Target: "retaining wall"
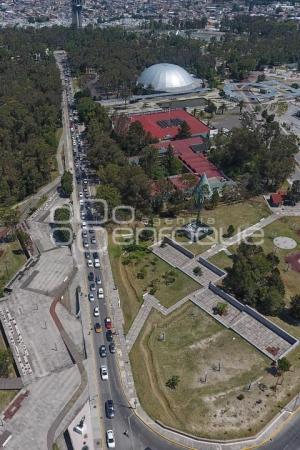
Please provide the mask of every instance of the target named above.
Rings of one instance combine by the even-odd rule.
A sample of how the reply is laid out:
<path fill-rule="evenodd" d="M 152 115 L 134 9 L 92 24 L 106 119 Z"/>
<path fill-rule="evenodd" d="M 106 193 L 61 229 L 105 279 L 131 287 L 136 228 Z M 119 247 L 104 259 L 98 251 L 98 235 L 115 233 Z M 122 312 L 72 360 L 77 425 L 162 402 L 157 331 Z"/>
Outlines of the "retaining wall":
<path fill-rule="evenodd" d="M 213 264 L 200 256 L 198 259 L 198 262 L 207 268 L 211 271 L 215 273 L 217 275 L 221 277 L 225 276 L 226 274 L 226 272 Z"/>
<path fill-rule="evenodd" d="M 298 343 L 297 339 L 275 324 L 263 316 L 255 310 L 247 305 L 244 305 L 232 296 L 216 286 L 212 283 L 210 283 L 208 288 L 238 309 L 242 312 L 244 312 L 251 316 L 275 333 L 283 339 L 287 341 L 289 344 L 294 345 Z"/>
<path fill-rule="evenodd" d="M 186 256 L 191 259 L 193 259 L 195 255 L 191 252 L 173 240 L 167 237 L 165 237 L 164 236 L 163 243 L 167 243 Z"/>

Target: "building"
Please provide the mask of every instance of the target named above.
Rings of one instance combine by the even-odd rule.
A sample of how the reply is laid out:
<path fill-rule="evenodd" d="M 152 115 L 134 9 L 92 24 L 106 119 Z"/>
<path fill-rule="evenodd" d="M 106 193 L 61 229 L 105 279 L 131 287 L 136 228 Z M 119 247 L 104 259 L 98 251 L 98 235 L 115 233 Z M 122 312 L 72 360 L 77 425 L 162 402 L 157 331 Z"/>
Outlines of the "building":
<path fill-rule="evenodd" d="M 170 141 L 162 141 L 154 145 L 162 154 L 170 146 L 172 147 L 174 154 L 183 164 L 189 172 L 197 176 L 198 178 L 205 175 L 208 180 L 211 192 L 216 188 L 221 195 L 222 189 L 226 186 L 234 184 L 232 180 L 228 179 L 213 163 L 209 161 L 206 155 L 206 142 L 201 136 L 178 140 Z M 177 180 L 174 181 L 170 180 L 175 187 L 179 188 L 180 187 L 175 185 Z"/>
<path fill-rule="evenodd" d="M 210 131 L 209 127 L 188 113 L 183 109 L 173 109 L 170 110 L 140 114 L 133 114 L 129 116 L 130 122 L 140 121 L 145 131 L 151 133 L 152 136 L 160 140 L 169 139 L 174 139 L 178 133 L 182 123 L 185 122 L 189 125 L 192 136 L 200 136 L 208 139 Z"/>
<path fill-rule="evenodd" d="M 175 64 L 162 63 L 158 64 L 155 64 L 145 69 L 137 80 L 137 84 L 152 91 L 159 92 L 176 93 L 191 92 L 201 87 L 202 81 L 194 77 L 181 67 Z"/>

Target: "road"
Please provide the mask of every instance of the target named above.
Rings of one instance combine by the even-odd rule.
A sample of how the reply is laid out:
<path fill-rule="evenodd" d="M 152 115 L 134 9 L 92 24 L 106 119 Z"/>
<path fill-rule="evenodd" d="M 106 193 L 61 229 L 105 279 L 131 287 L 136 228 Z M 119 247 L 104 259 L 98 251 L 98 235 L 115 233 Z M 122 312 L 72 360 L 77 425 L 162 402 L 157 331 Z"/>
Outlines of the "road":
<path fill-rule="evenodd" d="M 105 286 L 102 282 L 103 278 L 102 269 L 95 267 L 95 258 L 91 255 L 92 267 L 87 267 L 88 260 L 77 245 L 74 256 L 83 275 L 82 284 L 82 301 L 89 304 L 89 314 L 87 318 L 87 322 L 82 325 L 90 328 L 89 335 L 92 333 L 95 359 L 95 378 L 97 382 L 95 398 L 91 403 L 96 400 L 100 404 L 101 434 L 102 442 L 105 438 L 105 430 L 113 429 L 117 448 L 124 450 L 143 450 L 148 447 L 154 450 L 178 450 L 183 448 L 168 442 L 154 433 L 136 416 L 125 395 L 122 388 L 115 354 L 110 353 L 103 320 L 110 315 L 109 304 Z M 76 125 L 71 125 L 69 119 L 69 112 L 67 107 L 68 99 L 66 93 L 64 93 L 63 119 L 71 130 L 71 134 L 66 133 L 66 155 L 66 167 L 77 175 L 77 183 L 73 205 L 74 214 L 81 226 L 78 230 L 78 240 L 83 239 L 87 246 L 86 253 L 98 253 L 98 243 L 92 243 L 92 239 L 96 237 L 95 230 L 99 227 L 90 225 L 86 228 L 82 228 L 84 221 L 83 217 L 88 216 L 91 212 L 90 202 L 91 198 L 90 191 L 90 183 L 88 179 L 88 172 L 86 166 L 86 149 L 82 143 Z M 110 419 L 106 417 L 104 405 L 106 401 L 113 399 L 116 413 L 114 418 Z M 100 373 L 101 364 L 107 366 L 109 378 L 108 380 L 101 380 Z M 107 354 L 106 358 L 100 358 L 99 349 L 102 344 L 106 346 Z M 104 299 L 98 299 L 96 294 L 100 286 L 104 292 Z M 69 101 L 73 102 L 73 94 L 71 86 L 67 86 Z M 102 332 L 97 334 L 94 330 L 97 322 L 101 324 Z M 101 285 L 88 280 L 89 273 L 95 281 L 98 277 L 101 281 Z M 99 307 L 100 317 L 94 317 L 94 309 L 97 305 Z M 94 301 L 89 301 L 87 294 L 91 292 L 94 296 Z M 90 290 L 91 284 L 95 284 L 95 290 Z M 124 430 L 128 431 L 128 436 L 124 435 Z M 72 154 L 73 152 L 75 160 L 75 169 Z"/>
<path fill-rule="evenodd" d="M 299 427 L 300 419 L 300 414 L 295 414 L 297 415 L 293 416 L 283 429 L 276 437 L 272 439 L 272 441 L 267 444 L 260 447 L 261 450 L 300 450 L 300 425 Z"/>

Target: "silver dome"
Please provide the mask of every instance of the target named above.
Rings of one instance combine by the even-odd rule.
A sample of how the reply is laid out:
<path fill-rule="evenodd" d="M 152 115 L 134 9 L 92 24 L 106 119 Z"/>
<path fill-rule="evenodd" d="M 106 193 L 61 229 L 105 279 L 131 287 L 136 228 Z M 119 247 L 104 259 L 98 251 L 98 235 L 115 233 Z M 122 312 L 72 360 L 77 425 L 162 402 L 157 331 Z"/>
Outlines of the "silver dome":
<path fill-rule="evenodd" d="M 170 92 L 175 91 L 191 89 L 194 87 L 194 78 L 184 69 L 177 65 L 165 63 L 159 63 L 151 66 L 145 69 L 137 80 L 137 84 L 139 84 L 146 88 L 150 86 L 156 91 Z"/>

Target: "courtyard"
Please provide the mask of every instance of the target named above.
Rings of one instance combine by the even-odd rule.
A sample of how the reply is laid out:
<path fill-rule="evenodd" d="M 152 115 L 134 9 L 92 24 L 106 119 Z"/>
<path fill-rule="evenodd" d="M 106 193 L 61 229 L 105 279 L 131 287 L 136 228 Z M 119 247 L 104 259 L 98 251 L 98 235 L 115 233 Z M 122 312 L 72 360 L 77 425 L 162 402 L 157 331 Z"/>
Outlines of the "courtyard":
<path fill-rule="evenodd" d="M 143 294 L 147 291 L 155 296 L 163 306 L 169 307 L 190 293 L 200 288 L 200 284 L 193 280 L 187 275 L 169 265 L 146 249 L 133 252 L 129 254 L 123 251 L 121 246 L 114 244 L 110 241 L 109 252 L 115 282 L 120 294 L 125 323 L 124 329 L 126 334 L 130 327 L 143 302 Z"/>

